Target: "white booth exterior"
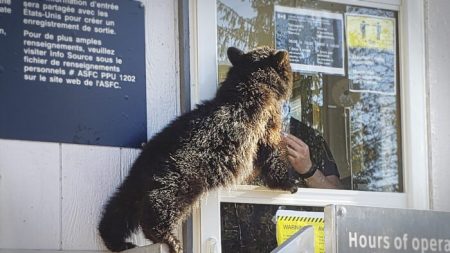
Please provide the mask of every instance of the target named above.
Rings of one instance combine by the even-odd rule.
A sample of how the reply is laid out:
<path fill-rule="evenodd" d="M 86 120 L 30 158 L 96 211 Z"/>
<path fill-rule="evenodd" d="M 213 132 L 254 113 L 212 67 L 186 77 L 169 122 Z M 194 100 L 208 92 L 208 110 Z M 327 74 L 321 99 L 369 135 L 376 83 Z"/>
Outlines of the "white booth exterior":
<path fill-rule="evenodd" d="M 449 77 L 450 52 L 446 49 L 450 38 L 450 19 L 446 13 L 450 8 L 450 3 L 444 0 L 327 0 L 332 2 L 399 11 L 399 36 L 402 145 L 404 192 L 397 193 L 314 189 L 305 188 L 293 195 L 284 192 L 272 191 L 256 186 L 237 186 L 231 190 L 223 190 L 208 194 L 193 212 L 193 252 L 221 252 L 220 241 L 220 202 L 312 206 L 322 207 L 329 204 L 357 205 L 450 211 L 450 203 L 446 200 L 450 190 L 447 180 L 450 176 L 447 166 L 450 162 L 450 132 L 450 116 L 447 111 L 450 93 Z M 134 149 L 8 140 L 1 139 L 0 144 L 0 252 L 14 250 L 100 251 L 105 249 L 97 233 L 96 228 L 102 206 L 118 184 L 123 180 L 130 165 L 140 151 Z M 146 10 L 146 45 L 148 138 L 150 138 L 175 117 L 181 114 L 180 61 L 181 56 L 178 0 L 142 0 Z M 198 102 L 212 97 L 217 87 L 216 2 L 211 0 L 189 1 L 190 87 L 192 108 Z M 138 236 L 132 240 L 141 245 L 148 243 Z M 215 251 L 210 251 L 213 244 Z"/>

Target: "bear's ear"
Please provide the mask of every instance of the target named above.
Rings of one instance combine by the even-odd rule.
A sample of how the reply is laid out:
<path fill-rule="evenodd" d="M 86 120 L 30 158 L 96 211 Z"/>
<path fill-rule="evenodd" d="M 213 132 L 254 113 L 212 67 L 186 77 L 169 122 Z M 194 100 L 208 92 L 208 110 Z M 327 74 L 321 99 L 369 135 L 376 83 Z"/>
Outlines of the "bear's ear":
<path fill-rule="evenodd" d="M 242 56 L 244 53 L 243 51 L 234 47 L 229 47 L 227 51 L 227 55 L 231 63 L 235 66 L 239 64 L 242 60 Z"/>
<path fill-rule="evenodd" d="M 281 67 L 288 59 L 288 52 L 284 50 L 278 50 L 273 57 L 275 65 L 278 67 Z"/>

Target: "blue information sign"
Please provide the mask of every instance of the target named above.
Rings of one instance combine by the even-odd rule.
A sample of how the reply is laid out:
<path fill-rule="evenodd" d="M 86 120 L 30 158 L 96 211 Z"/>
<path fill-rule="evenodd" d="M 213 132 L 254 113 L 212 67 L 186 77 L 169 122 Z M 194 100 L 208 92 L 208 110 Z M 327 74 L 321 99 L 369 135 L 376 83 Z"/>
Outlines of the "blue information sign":
<path fill-rule="evenodd" d="M 140 1 L 128 0 L 105 0 L 99 1 L 77 0 L 30 0 L 24 1 L 0 0 L 0 138 L 99 145 L 127 147 L 139 147 L 146 139 L 146 97 L 144 9 Z"/>

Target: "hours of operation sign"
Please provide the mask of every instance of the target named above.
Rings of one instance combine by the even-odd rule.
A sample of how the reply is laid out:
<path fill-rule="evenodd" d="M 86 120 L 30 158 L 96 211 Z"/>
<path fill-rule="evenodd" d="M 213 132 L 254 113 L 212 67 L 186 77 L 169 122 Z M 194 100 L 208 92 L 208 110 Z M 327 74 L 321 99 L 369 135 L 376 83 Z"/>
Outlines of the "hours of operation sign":
<path fill-rule="evenodd" d="M 450 212 L 444 212 L 421 210 L 367 207 L 359 206 L 352 206 L 330 205 L 325 208 L 325 226 L 326 252 L 337 253 L 441 253 L 450 252 Z"/>
<path fill-rule="evenodd" d="M 0 0 L 0 138 L 127 147 L 137 147 L 146 140 L 146 114 L 145 47 L 144 8 L 141 2 L 133 0 L 101 0 L 97 1 L 79 0 Z"/>

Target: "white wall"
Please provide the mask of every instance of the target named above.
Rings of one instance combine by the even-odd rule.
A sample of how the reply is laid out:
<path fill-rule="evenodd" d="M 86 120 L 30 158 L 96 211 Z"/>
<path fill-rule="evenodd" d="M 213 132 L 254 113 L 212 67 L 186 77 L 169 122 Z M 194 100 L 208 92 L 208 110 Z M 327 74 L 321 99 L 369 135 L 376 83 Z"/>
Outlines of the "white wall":
<path fill-rule="evenodd" d="M 138 150 L 121 148 L 6 140 L 0 140 L 0 249 L 36 249 L 93 250 L 104 249 L 100 239 L 96 233 L 96 227 L 102 206 L 110 194 L 123 178 L 133 160 L 138 155 Z M 179 113 L 179 96 L 177 18 L 177 0 L 143 0 L 146 8 L 146 42 L 148 134 L 150 138 Z"/>
<path fill-rule="evenodd" d="M 450 1 L 446 0 L 427 0 L 425 8 L 427 44 L 427 79 L 429 85 L 430 125 L 429 131 L 430 135 L 431 170 L 430 172 L 432 196 L 431 197 L 432 201 L 431 205 L 434 210 L 439 210 L 450 211 L 450 203 L 449 199 L 450 191 L 450 186 L 449 182 L 450 176 L 450 81 L 450 17 L 448 13 L 450 10 Z"/>

